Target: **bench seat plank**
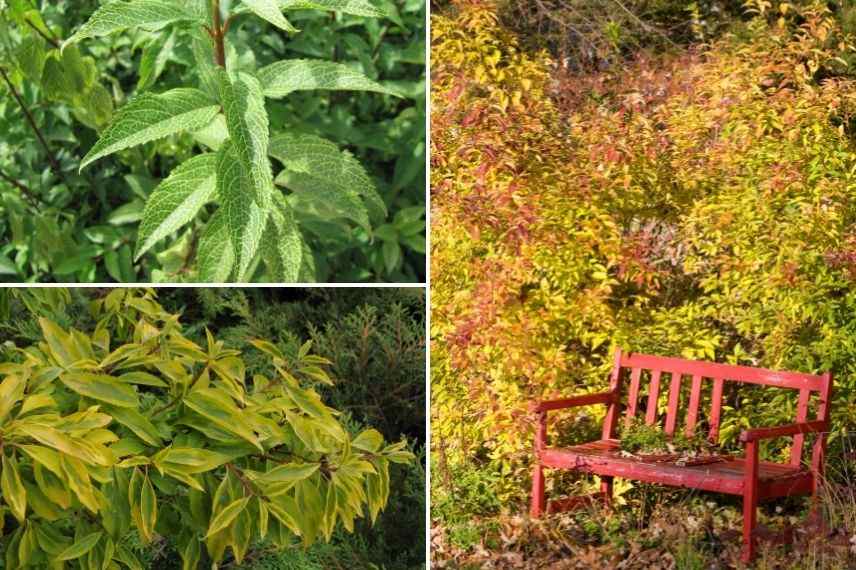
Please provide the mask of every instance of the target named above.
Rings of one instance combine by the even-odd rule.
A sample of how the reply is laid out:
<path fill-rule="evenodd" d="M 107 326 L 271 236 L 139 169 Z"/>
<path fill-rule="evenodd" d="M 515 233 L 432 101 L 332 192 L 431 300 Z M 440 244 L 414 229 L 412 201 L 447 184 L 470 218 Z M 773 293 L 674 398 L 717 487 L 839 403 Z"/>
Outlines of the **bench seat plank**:
<path fill-rule="evenodd" d="M 546 467 L 575 469 L 604 476 L 616 476 L 653 483 L 739 495 L 744 493 L 745 461 L 743 457 L 732 457 L 725 461 L 695 465 L 679 466 L 673 463 L 651 462 L 621 455 L 619 440 L 600 440 L 580 445 L 560 448 L 553 447 L 543 449 L 541 453 L 541 464 Z M 777 463 L 759 462 L 760 499 L 810 492 L 812 477 L 810 470 Z"/>

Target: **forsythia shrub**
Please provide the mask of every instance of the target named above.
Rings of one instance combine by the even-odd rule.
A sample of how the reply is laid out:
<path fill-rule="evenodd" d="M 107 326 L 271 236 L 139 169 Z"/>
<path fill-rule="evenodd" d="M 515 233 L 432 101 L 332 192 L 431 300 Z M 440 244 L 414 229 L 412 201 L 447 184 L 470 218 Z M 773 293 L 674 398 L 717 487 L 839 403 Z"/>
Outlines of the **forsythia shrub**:
<path fill-rule="evenodd" d="M 493 489 L 504 501 L 526 497 L 533 434 L 526 409 L 529 400 L 604 389 L 613 348 L 814 372 L 832 369 L 836 377 L 831 445 L 856 418 L 856 286 L 856 156 L 852 142 L 856 87 L 849 77 L 853 46 L 832 12 L 820 3 L 794 8 L 757 2 L 749 20 L 710 46 L 663 58 L 641 58 L 599 75 L 572 78 L 571 87 L 550 79 L 551 61 L 542 54 L 521 53 L 515 38 L 499 26 L 490 3 L 460 1 L 454 15 L 433 17 L 432 123 L 432 403 L 438 492 L 455 492 L 451 475 L 468 466 L 499 474 Z M 727 393 L 720 441 L 733 445 L 741 428 L 793 421 L 795 396 L 745 387 Z M 565 114 L 548 97 L 581 88 L 586 89 Z M 550 428 L 573 436 L 575 429 L 559 421 Z M 769 456 L 786 452 L 787 448 L 769 447 Z"/>
<path fill-rule="evenodd" d="M 368 428 L 352 439 L 337 418 L 340 413 L 324 405 L 312 384 L 330 382 L 323 368 L 327 360 L 311 354 L 307 343 L 295 359 L 286 359 L 272 343 L 256 339 L 252 344 L 271 358 L 276 374 L 246 378 L 240 351 L 228 349 L 209 332 L 206 346 L 199 346 L 183 336 L 177 315 L 167 313 L 148 295 L 122 289 L 92 303 L 91 312 L 97 325 L 91 334 L 63 329 L 48 319 L 40 319 L 45 341 L 16 351 L 18 358 L 0 364 L 0 460 L 1 522 L 8 513 L 0 541 L 6 568 L 35 567 L 97 569 L 142 566 L 130 547 L 129 537 L 136 533 L 144 544 L 161 534 L 174 542 L 186 568 L 220 563 L 228 547 L 239 565 L 253 543 L 264 538 L 281 548 L 328 539 L 339 521 L 352 532 L 355 519 L 368 515 L 373 522 L 389 497 L 389 462 L 408 463 L 412 457 L 403 443 L 385 444 L 380 432 Z"/>

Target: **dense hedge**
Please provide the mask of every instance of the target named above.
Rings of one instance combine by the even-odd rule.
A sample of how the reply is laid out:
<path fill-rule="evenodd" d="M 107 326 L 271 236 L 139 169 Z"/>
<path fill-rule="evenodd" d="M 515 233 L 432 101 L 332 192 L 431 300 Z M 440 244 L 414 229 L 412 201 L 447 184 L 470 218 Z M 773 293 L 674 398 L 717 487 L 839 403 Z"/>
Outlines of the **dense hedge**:
<path fill-rule="evenodd" d="M 522 51 L 516 38 L 501 26 L 490 3 L 460 1 L 451 15 L 434 16 L 432 30 L 432 423 L 436 470 L 433 488 L 438 509 L 473 499 L 472 509 L 491 509 L 526 496 L 533 433 L 526 403 L 533 398 L 604 389 L 614 348 L 810 372 L 832 369 L 836 376 L 831 449 L 856 419 L 856 201 L 853 113 L 856 90 L 850 78 L 853 46 L 835 14 L 822 4 L 772 11 L 761 2 L 716 43 L 663 58 L 641 57 L 599 74 L 573 77 L 567 84 L 552 78 L 549 55 Z M 721 440 L 731 446 L 742 428 L 793 421 L 795 401 L 787 392 L 748 388 L 728 393 Z M 478 497 L 464 496 L 476 479 L 487 487 Z M 558 430 L 584 438 L 583 430 L 559 423 Z M 768 456 L 786 452 L 784 440 L 764 451 Z M 564 113 L 549 95 L 560 96 Z"/>

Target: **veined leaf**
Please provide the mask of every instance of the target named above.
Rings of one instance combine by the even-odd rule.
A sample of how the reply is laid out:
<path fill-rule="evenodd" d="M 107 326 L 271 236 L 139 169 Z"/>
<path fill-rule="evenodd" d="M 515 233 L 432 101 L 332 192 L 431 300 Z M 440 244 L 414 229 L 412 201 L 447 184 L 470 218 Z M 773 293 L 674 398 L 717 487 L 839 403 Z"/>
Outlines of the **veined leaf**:
<path fill-rule="evenodd" d="M 265 231 L 262 248 L 262 253 L 275 281 L 288 283 L 299 281 L 304 252 L 304 241 L 290 206 L 281 194 L 276 194 L 274 198 L 274 202 Z"/>
<path fill-rule="evenodd" d="M 241 161 L 233 141 L 227 141 L 218 152 L 217 177 L 217 190 L 222 209 L 227 232 L 233 251 L 237 273 L 237 280 L 241 281 L 247 278 L 245 274 L 261 242 L 267 211 L 256 199 L 251 178 Z"/>
<path fill-rule="evenodd" d="M 231 524 L 235 519 L 247 505 L 251 498 L 250 496 L 235 500 L 224 508 L 213 517 L 209 526 L 206 537 L 210 537 Z"/>
<path fill-rule="evenodd" d="M 257 72 L 265 97 L 278 98 L 284 97 L 293 92 L 304 90 L 343 90 L 376 92 L 401 97 L 399 93 L 371 80 L 362 73 L 345 64 L 319 60 L 298 59 L 281 61 L 268 65 Z"/>
<path fill-rule="evenodd" d="M 152 193 L 146 205 L 140 225 L 138 237 L 138 247 L 134 260 L 138 259 L 157 242 L 194 219 L 200 208 L 214 197 L 216 177 L 216 154 L 209 153 L 194 157 L 178 166 Z"/>
<path fill-rule="evenodd" d="M 338 11 L 353 15 L 372 17 L 385 17 L 387 14 L 367 0 L 279 0 L 279 4 L 283 10 L 298 10 L 309 9 L 327 11 Z"/>
<path fill-rule="evenodd" d="M 207 125 L 218 112 L 219 106 L 203 92 L 192 88 L 178 88 L 158 95 L 144 93 L 136 97 L 118 111 L 112 123 L 82 161 L 80 170 L 100 158 L 124 149 L 149 142 L 180 132 L 197 130 Z"/>
<path fill-rule="evenodd" d="M 274 189 L 271 168 L 268 156 L 268 149 L 270 141 L 268 116 L 265 107 L 265 101 L 259 81 L 249 74 L 241 73 L 233 80 L 222 70 L 219 75 L 220 81 L 221 99 L 226 119 L 226 125 L 236 153 L 251 184 L 250 188 L 251 194 L 262 208 L 267 210 Z"/>
<path fill-rule="evenodd" d="M 298 30 L 288 22 L 288 20 L 283 16 L 282 11 L 277 0 L 243 0 L 243 4 L 252 12 L 258 16 L 285 31 L 295 34 Z"/>
<path fill-rule="evenodd" d="M 18 470 L 17 462 L 14 458 L 8 458 L 2 454 L 2 463 L 0 463 L 2 470 L 0 474 L 0 490 L 6 503 L 9 505 L 12 513 L 18 521 L 23 523 L 26 519 L 27 495 Z"/>
<path fill-rule="evenodd" d="M 60 380 L 69 388 L 81 395 L 120 407 L 136 408 L 140 405 L 136 392 L 131 386 L 119 382 L 114 378 L 110 376 L 85 373 L 67 373 L 60 376 Z"/>
<path fill-rule="evenodd" d="M 200 239 L 199 248 L 196 261 L 199 274 L 199 281 L 222 283 L 228 281 L 235 263 L 235 256 L 234 249 L 229 238 L 229 233 L 224 212 L 219 209 L 208 223 Z"/>
<path fill-rule="evenodd" d="M 98 9 L 86 23 L 70 38 L 66 41 L 65 45 L 87 38 L 106 35 L 129 28 L 142 26 L 151 29 L 156 29 L 177 21 L 190 21 L 197 20 L 198 16 L 184 7 L 182 3 L 169 0 L 134 0 L 126 2 L 120 0 L 105 5 Z"/>
<path fill-rule="evenodd" d="M 380 220 L 386 217 L 386 206 L 376 190 L 373 182 L 360 163 L 348 151 L 342 151 L 333 143 L 323 138 L 312 135 L 287 133 L 275 137 L 270 144 L 270 154 L 283 163 L 289 173 L 284 180 L 289 187 L 300 193 L 305 193 L 311 198 L 330 201 L 332 196 L 341 196 L 345 203 L 352 206 L 349 218 L 363 221 L 365 214 L 360 214 L 353 199 L 354 194 L 361 195 L 369 206 L 375 220 Z"/>
<path fill-rule="evenodd" d="M 145 48 L 141 59 L 137 89 L 142 91 L 151 87 L 164 70 L 166 64 L 174 49 L 177 36 L 176 30 L 174 28 L 169 35 L 160 37 L 153 41 Z"/>
<path fill-rule="evenodd" d="M 57 560 L 66 561 L 76 559 L 91 551 L 99 541 L 103 535 L 103 531 L 97 531 L 86 536 L 76 541 L 70 546 L 64 550 L 57 556 Z"/>

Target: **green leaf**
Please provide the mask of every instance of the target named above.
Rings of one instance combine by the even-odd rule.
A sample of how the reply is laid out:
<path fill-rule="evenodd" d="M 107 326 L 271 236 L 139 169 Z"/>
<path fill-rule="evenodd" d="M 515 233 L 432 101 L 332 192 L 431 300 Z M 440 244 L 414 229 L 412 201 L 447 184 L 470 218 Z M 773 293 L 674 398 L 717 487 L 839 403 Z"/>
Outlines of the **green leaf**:
<path fill-rule="evenodd" d="M 375 6 L 367 0 L 279 0 L 279 4 L 283 10 L 297 10 L 310 9 L 326 11 L 338 11 L 349 14 L 361 16 L 374 17 L 383 17 L 387 16 L 386 12 Z"/>
<path fill-rule="evenodd" d="M 2 470 L 0 474 L 0 490 L 5 501 L 9 506 L 12 513 L 19 522 L 23 523 L 26 519 L 27 496 L 26 491 L 21 479 L 17 462 L 14 457 L 8 458 L 2 454 L 2 463 L 0 463 Z"/>
<path fill-rule="evenodd" d="M 194 157 L 180 165 L 154 191 L 146 204 L 139 230 L 137 251 L 135 255 L 135 260 L 139 259 L 154 244 L 194 219 L 200 208 L 213 198 L 215 192 L 216 172 L 216 154 L 209 153 Z"/>
<path fill-rule="evenodd" d="M 251 498 L 250 496 L 235 500 L 231 503 L 213 517 L 209 526 L 206 538 L 229 526 L 234 520 L 243 510 L 247 505 Z"/>
<path fill-rule="evenodd" d="M 66 561 L 76 559 L 91 551 L 99 541 L 103 535 L 103 531 L 96 531 L 76 541 L 64 550 L 57 556 L 57 560 Z"/>
<path fill-rule="evenodd" d="M 136 97 L 118 111 L 112 123 L 82 161 L 80 170 L 98 159 L 124 149 L 149 142 L 184 131 L 192 131 L 204 127 L 211 122 L 219 110 L 219 106 L 203 92 L 192 88 L 177 88 L 158 95 L 144 93 Z"/>
<path fill-rule="evenodd" d="M 197 265 L 200 281 L 216 283 L 222 283 L 228 281 L 235 263 L 235 253 L 229 237 L 229 233 L 224 212 L 221 210 L 216 212 L 207 225 L 200 239 L 199 250 L 197 256 Z"/>
<path fill-rule="evenodd" d="M 172 56 L 177 36 L 175 29 L 167 36 L 162 36 L 149 43 L 144 50 L 141 59 L 139 71 L 139 80 L 136 88 L 141 91 L 150 88 L 162 73 L 169 58 Z"/>
<path fill-rule="evenodd" d="M 299 31 L 290 24 L 286 18 L 282 15 L 282 11 L 277 0 L 243 0 L 243 4 L 251 11 L 258 16 L 286 32 L 295 33 Z"/>
<path fill-rule="evenodd" d="M 119 382 L 111 376 L 76 372 L 61 374 L 59 379 L 69 388 L 81 395 L 119 407 L 132 408 L 140 407 L 136 391 L 131 386 Z"/>
<path fill-rule="evenodd" d="M 397 242 L 384 241 L 382 248 L 382 252 L 385 266 L 388 273 L 392 273 L 397 267 L 401 259 L 401 250 Z"/>
<path fill-rule="evenodd" d="M 46 58 L 45 43 L 42 38 L 34 35 L 30 35 L 23 38 L 15 53 L 19 69 L 30 80 L 37 83 L 41 81 L 42 74 Z"/>
<path fill-rule="evenodd" d="M 233 141 L 227 141 L 217 153 L 217 189 L 228 238 L 232 248 L 237 274 L 237 280 L 241 281 L 246 278 L 245 274 L 260 245 L 265 225 L 266 211 L 255 198 L 250 177 L 241 162 Z M 209 273 L 206 269 L 203 273 L 207 277 Z"/>
<path fill-rule="evenodd" d="M 264 234 L 262 250 L 264 258 L 270 269 L 275 281 L 287 283 L 297 282 L 300 277 L 300 270 L 303 262 L 304 242 L 291 208 L 281 194 L 277 194 L 274 198 L 274 207 L 270 214 L 268 224 Z"/>
<path fill-rule="evenodd" d="M 308 90 L 343 90 L 376 92 L 401 97 L 399 93 L 372 80 L 351 66 L 340 63 L 318 60 L 299 59 L 280 61 L 269 65 L 259 70 L 258 75 L 265 96 L 273 98 L 282 98 L 295 91 Z"/>
<path fill-rule="evenodd" d="M 145 27 L 149 29 L 157 29 L 174 22 L 198 20 L 198 15 L 185 8 L 182 3 L 169 0 L 134 0 L 126 2 L 120 0 L 100 7 L 82 27 L 70 38 L 66 41 L 65 45 L 87 38 L 106 35 L 129 28 L 138 27 Z"/>
<path fill-rule="evenodd" d="M 386 205 L 377 192 L 374 183 L 356 158 L 346 151 L 341 151 L 334 143 L 313 135 L 287 133 L 273 137 L 270 146 L 270 154 L 284 164 L 287 173 L 280 174 L 276 181 L 298 193 L 299 197 L 335 210 L 339 215 L 355 221 L 368 230 L 367 205 L 373 220 L 383 220 L 387 215 Z M 365 200 L 365 205 L 358 199 L 359 195 Z"/>

